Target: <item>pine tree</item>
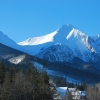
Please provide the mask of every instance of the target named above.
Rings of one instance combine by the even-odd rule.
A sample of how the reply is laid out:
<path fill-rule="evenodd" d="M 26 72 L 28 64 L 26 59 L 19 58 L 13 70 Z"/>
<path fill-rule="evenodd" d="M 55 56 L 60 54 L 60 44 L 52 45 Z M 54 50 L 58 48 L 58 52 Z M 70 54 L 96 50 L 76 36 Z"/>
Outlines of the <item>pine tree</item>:
<path fill-rule="evenodd" d="M 0 84 L 3 84 L 5 76 L 5 71 L 3 63 L 0 63 Z"/>
<path fill-rule="evenodd" d="M 13 83 L 14 81 L 14 73 L 15 75 L 14 69 L 15 71 L 14 67 L 10 67 L 9 76 L 10 83 Z"/>
<path fill-rule="evenodd" d="M 72 98 L 72 94 L 71 93 L 66 91 L 66 96 L 65 94 L 64 100 L 74 100 Z"/>

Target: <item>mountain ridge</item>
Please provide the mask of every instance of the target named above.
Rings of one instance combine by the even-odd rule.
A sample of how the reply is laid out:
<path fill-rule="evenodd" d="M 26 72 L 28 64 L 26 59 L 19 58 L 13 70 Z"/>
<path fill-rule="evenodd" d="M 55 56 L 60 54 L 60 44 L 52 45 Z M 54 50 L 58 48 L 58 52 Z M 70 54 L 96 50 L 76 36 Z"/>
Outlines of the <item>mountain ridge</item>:
<path fill-rule="evenodd" d="M 17 45 L 17 43 L 11 39 L 1 31 L 0 32 L 0 43 L 1 43 L 7 46 L 20 50 L 22 49 L 21 46 Z"/>
<path fill-rule="evenodd" d="M 27 49 L 26 52 L 32 55 L 35 55 L 39 57 L 40 53 L 45 51 L 46 52 L 47 52 L 47 48 L 49 48 L 48 50 L 52 47 L 50 46 L 55 46 L 57 44 L 62 44 L 59 46 L 63 45 L 63 49 L 65 44 L 65 46 L 68 46 L 73 53 L 72 53 L 73 55 L 72 56 L 78 57 L 84 61 L 90 62 L 89 61 L 91 60 L 95 62 L 96 61 L 98 60 L 93 56 L 100 56 L 100 49 L 99 44 L 100 46 L 99 38 L 99 34 L 98 36 L 94 38 L 90 36 L 89 36 L 84 33 L 80 31 L 76 28 L 69 24 L 65 25 L 62 26 L 62 27 L 55 31 L 46 35 L 39 37 L 31 38 L 25 41 L 18 43 L 19 45 L 23 46 L 23 48 Z M 55 55 L 52 50 L 52 56 L 56 56 Z M 60 55 L 58 51 L 58 54 L 56 51 L 57 55 Z M 63 59 L 61 58 L 62 59 L 58 61 L 63 61 Z M 63 50 L 64 49 L 60 50 L 63 51 Z M 43 53 L 46 54 L 48 53 Z M 58 57 L 60 58 L 60 56 Z M 43 57 L 42 59 L 44 59 Z M 62 57 L 62 54 L 61 56 Z"/>
<path fill-rule="evenodd" d="M 53 32 L 43 36 L 38 37 L 30 38 L 25 41 L 18 43 L 18 44 L 16 43 L 8 37 L 1 32 L 0 35 L 0 43 L 1 43 L 10 47 L 14 48 L 18 50 L 20 50 L 31 55 L 34 55 L 39 57 L 39 54 L 42 52 L 47 52 L 47 49 L 49 50 L 51 47 L 54 48 L 55 48 L 54 46 L 58 45 L 58 43 L 61 51 L 60 53 L 64 50 L 64 46 L 70 48 L 70 51 L 72 51 L 72 56 L 78 57 L 78 58 L 82 59 L 82 60 L 87 62 L 92 61 L 92 62 L 95 61 L 93 62 L 100 60 L 96 58 L 96 57 L 100 58 L 100 35 L 92 37 L 87 35 L 84 33 L 80 31 L 71 25 L 69 24 L 65 24 L 67 25 L 62 25 L 62 27 Z M 61 59 L 61 60 L 56 60 L 59 61 L 63 61 L 63 59 L 66 59 L 61 57 L 63 57 L 63 53 L 62 55 L 58 53 L 57 48 L 55 52 L 58 56 L 58 58 L 62 58 Z M 52 56 L 56 56 L 55 55 L 52 50 Z M 68 54 L 65 56 L 68 57 Z M 42 54 L 46 54 L 48 53 L 44 53 Z M 43 55 L 41 56 L 43 57 Z M 43 59 L 45 58 L 41 58 Z M 67 52 L 67 49 L 66 50 Z M 48 52 L 50 53 L 49 51 Z"/>

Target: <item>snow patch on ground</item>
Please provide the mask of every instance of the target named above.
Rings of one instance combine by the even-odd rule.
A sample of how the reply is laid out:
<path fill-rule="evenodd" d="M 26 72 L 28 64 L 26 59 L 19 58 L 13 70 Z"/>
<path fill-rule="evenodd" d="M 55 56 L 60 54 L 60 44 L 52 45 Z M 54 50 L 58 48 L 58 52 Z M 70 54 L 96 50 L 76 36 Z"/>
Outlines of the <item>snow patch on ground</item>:
<path fill-rule="evenodd" d="M 14 57 L 8 60 L 9 61 L 12 63 L 17 64 L 21 62 L 25 57 L 25 55 L 19 55 L 21 56 Z"/>
<path fill-rule="evenodd" d="M 54 75 L 54 76 L 58 74 L 56 71 L 53 71 L 46 68 L 43 68 L 43 65 L 37 62 L 33 62 L 33 64 L 39 72 L 46 71 L 48 75 Z"/>

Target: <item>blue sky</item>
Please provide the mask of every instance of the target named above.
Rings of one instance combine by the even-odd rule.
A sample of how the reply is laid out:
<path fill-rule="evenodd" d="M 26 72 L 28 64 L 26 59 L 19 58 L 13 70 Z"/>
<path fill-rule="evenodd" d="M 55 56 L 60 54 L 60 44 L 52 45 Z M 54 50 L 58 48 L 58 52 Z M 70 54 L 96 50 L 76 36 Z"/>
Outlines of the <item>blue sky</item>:
<path fill-rule="evenodd" d="M 100 0 L 0 0 L 0 31 L 9 36 L 9 37 L 17 42 L 19 42 L 31 37 L 44 35 L 54 31 L 62 26 L 62 25 L 67 24 L 67 23 L 72 25 L 80 30 L 85 33 L 89 35 L 95 35 L 100 34 Z"/>

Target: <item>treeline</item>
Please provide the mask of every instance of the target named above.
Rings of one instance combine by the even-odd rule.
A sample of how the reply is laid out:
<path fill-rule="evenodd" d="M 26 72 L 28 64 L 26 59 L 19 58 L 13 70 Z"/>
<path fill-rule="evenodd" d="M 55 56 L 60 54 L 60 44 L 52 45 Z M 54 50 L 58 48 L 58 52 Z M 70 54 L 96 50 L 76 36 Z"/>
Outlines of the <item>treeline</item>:
<path fill-rule="evenodd" d="M 22 69 L 13 67 L 11 67 L 7 69 L 5 69 L 5 67 L 1 62 L 0 65 L 0 100 L 53 100 L 53 98 L 49 83 L 49 78 L 46 73 L 46 72 L 39 73 L 35 68 L 34 66 L 30 66 L 28 70 L 26 71 Z"/>
<path fill-rule="evenodd" d="M 75 88 L 78 90 L 82 91 L 86 90 L 87 86 L 84 82 L 83 84 L 78 83 L 80 84 L 76 83 L 78 84 L 72 83 L 67 82 L 66 78 L 60 77 L 56 77 L 56 76 L 52 78 L 53 82 L 55 83 L 57 87 L 62 87 Z"/>
<path fill-rule="evenodd" d="M 97 85 L 93 86 L 88 85 L 86 90 L 87 92 L 87 100 L 100 100 L 100 87 L 96 86 Z"/>
<path fill-rule="evenodd" d="M 95 73 L 97 72 L 92 72 L 88 70 L 83 70 L 85 69 L 81 70 L 76 67 L 77 68 L 73 67 L 74 65 L 75 64 L 66 63 L 62 63 L 64 62 L 60 63 L 56 62 L 57 63 L 53 63 L 49 65 L 48 64 L 48 68 L 51 70 L 57 71 L 64 74 L 65 76 L 70 77 L 71 77 L 76 80 L 79 80 L 84 83 L 87 83 L 92 84 L 90 83 L 94 84 L 100 82 L 100 74 Z"/>

